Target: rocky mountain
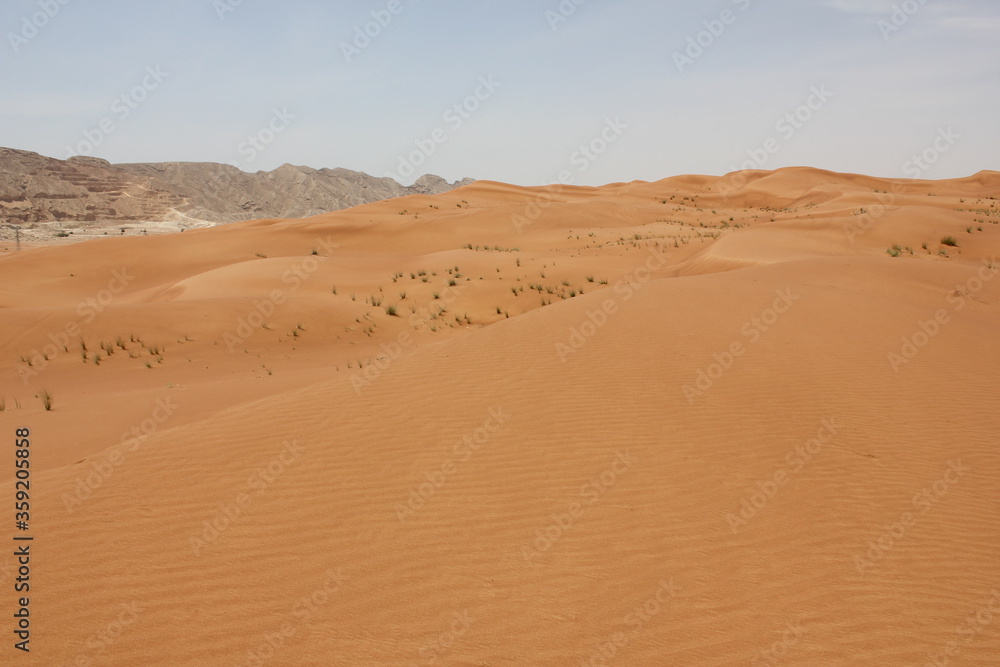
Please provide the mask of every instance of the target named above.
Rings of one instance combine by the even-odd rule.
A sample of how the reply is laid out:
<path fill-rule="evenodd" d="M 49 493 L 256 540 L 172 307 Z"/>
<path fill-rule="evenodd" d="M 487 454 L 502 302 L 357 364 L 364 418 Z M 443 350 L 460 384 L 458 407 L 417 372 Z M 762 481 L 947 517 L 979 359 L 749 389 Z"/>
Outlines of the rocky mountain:
<path fill-rule="evenodd" d="M 286 164 L 270 172 L 248 173 L 226 164 L 176 162 L 140 164 L 115 164 L 93 157 L 75 157 L 64 161 L 21 150 L 0 148 L 0 223 L 177 221 L 182 222 L 226 222 L 273 217 L 300 218 L 409 194 L 438 194 L 471 183 L 470 179 L 451 184 L 438 176 L 426 175 L 408 188 L 389 178 L 379 178 L 346 169 L 316 169 Z"/>

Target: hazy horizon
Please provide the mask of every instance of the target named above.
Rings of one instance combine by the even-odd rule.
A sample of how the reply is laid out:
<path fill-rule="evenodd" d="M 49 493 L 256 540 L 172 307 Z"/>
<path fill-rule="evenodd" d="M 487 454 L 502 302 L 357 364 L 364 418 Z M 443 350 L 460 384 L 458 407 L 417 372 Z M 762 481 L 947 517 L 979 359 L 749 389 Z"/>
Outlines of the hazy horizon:
<path fill-rule="evenodd" d="M 948 3 L 829 0 L 764 4 L 749 0 L 674 3 L 668 7 L 640 0 L 607 5 L 581 0 L 463 4 L 398 0 L 330 6 L 302 0 L 274 7 L 234 0 L 185 0 L 167 7 L 141 6 L 114 0 L 97 7 L 69 0 L 15 0 L 0 9 L 5 44 L 0 50 L 8 86 L 0 102 L 0 144 L 63 159 L 79 153 L 118 162 L 227 162 L 250 172 L 271 170 L 285 163 L 321 168 L 341 167 L 410 182 L 428 172 L 453 181 L 466 177 L 528 185 L 561 182 L 590 185 L 699 173 L 720 175 L 736 169 L 802 166 L 896 178 L 952 178 L 995 169 L 1000 139 L 991 109 L 1000 101 L 996 63 L 1000 8 L 981 0 Z"/>

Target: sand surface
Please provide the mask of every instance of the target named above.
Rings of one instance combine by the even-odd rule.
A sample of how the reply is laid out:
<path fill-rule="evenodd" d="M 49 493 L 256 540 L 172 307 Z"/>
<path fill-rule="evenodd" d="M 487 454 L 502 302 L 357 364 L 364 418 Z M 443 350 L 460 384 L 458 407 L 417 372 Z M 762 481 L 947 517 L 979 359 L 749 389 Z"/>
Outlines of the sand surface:
<path fill-rule="evenodd" d="M 27 534 L 14 529 L 14 448 L 2 462 L 6 536 L 31 534 L 31 654 L 12 649 L 16 594 L 4 584 L 2 664 L 51 665 L 986 665 L 1000 664 L 1000 203 L 1000 173 L 947 181 L 894 181 L 805 169 L 584 187 L 524 188 L 484 181 L 443 195 L 407 197 L 302 220 L 264 220 L 169 235 L 114 238 L 0 254 L 0 430 L 10 439 L 19 427 L 31 428 L 31 522 Z M 12 546 L 0 554 L 0 573 L 10 582 L 18 567 Z"/>

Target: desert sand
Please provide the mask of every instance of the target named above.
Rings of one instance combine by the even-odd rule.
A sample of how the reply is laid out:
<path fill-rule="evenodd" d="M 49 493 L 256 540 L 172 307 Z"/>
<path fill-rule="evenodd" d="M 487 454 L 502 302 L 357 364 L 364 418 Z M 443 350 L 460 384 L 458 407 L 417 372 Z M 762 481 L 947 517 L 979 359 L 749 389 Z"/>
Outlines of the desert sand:
<path fill-rule="evenodd" d="M 31 430 L 31 654 L 12 649 L 16 594 L 5 585 L 3 655 L 26 665 L 865 665 L 997 665 L 1000 660 L 1000 345 L 1000 172 L 944 181 L 891 180 L 799 168 L 584 187 L 525 188 L 484 181 L 437 196 L 410 196 L 300 220 L 260 220 L 170 235 L 116 238 L 13 252 L 12 242 L 0 244 L 0 430 L 11 440 L 17 427 Z M 2 488 L 9 539 L 14 535 L 14 452 L 9 446 Z M 0 557 L 5 582 L 19 565 L 11 546 Z"/>

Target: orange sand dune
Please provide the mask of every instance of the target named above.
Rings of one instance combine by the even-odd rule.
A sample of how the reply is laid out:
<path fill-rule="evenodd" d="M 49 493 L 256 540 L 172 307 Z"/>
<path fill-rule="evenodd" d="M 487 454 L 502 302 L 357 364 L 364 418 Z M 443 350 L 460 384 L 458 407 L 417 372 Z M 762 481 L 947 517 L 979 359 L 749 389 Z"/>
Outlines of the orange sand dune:
<path fill-rule="evenodd" d="M 31 429 L 30 654 L 3 650 L 29 665 L 697 665 L 996 664 L 1000 657 L 1000 465 L 996 333 L 1000 324 L 1000 173 L 940 182 L 893 181 L 802 168 L 588 188 L 524 188 L 484 181 L 443 195 L 406 197 L 308 219 L 257 221 L 170 236 L 117 238 L 0 256 L 0 429 Z M 19 565 L 9 548 L 0 563 L 9 581 Z M 11 631 L 16 599 L 10 592 L 1 603 Z M 12 464 L 2 492 L 15 493 Z"/>

